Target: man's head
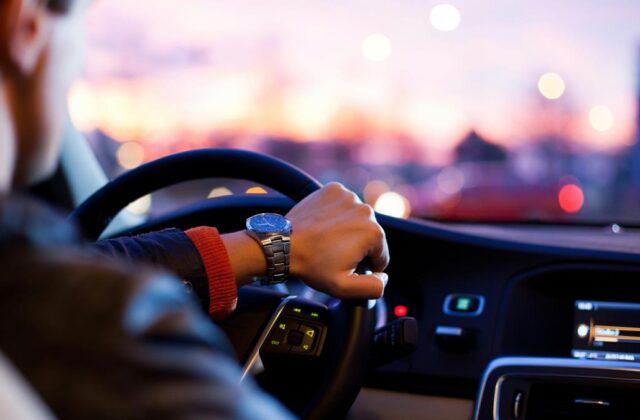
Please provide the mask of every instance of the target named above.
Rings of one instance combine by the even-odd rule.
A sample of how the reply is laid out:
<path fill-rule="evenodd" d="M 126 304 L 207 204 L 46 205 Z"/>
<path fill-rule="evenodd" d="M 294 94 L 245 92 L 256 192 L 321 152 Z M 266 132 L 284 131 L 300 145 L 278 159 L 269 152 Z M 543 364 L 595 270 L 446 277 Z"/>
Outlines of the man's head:
<path fill-rule="evenodd" d="M 85 53 L 84 12 L 91 0 L 0 0 L 0 191 L 8 189 L 12 185 L 21 185 L 40 180 L 54 170 L 60 148 L 59 143 L 66 116 L 66 98 L 69 87 L 82 68 Z"/>

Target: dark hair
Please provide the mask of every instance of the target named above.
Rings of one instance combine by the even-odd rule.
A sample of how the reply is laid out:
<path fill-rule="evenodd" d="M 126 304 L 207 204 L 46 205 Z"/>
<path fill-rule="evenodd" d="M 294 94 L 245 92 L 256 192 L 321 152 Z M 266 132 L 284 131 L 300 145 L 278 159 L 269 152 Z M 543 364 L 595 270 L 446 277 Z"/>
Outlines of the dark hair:
<path fill-rule="evenodd" d="M 57 13 L 65 13 L 69 11 L 74 1 L 75 0 L 45 0 L 46 7 L 51 11 Z"/>

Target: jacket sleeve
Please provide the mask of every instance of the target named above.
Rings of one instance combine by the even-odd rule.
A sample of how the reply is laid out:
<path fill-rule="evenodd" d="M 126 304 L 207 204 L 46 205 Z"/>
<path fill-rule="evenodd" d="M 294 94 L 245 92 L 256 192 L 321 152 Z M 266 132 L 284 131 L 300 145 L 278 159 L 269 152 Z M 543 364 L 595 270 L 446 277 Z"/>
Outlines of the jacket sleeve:
<path fill-rule="evenodd" d="M 237 302 L 237 287 L 226 249 L 217 230 L 211 227 L 200 227 L 184 231 L 177 229 L 166 229 L 161 231 L 130 237 L 124 237 L 99 241 L 88 245 L 95 253 L 134 263 L 144 263 L 172 272 L 182 279 L 188 290 L 193 291 L 204 309 L 214 321 L 223 319 L 234 310 Z"/>
<path fill-rule="evenodd" d="M 0 282 L 0 316 L 12 322 L 0 323 L 0 347 L 59 418 L 93 418 L 166 419 L 187 418 L 288 419 L 292 416 L 276 402 L 266 395 L 250 380 L 240 383 L 240 370 L 230 355 L 230 347 L 223 333 L 199 312 L 176 278 L 94 257 L 64 255 L 52 250 L 44 259 L 41 255 L 10 260 L 4 266 L 10 275 Z"/>

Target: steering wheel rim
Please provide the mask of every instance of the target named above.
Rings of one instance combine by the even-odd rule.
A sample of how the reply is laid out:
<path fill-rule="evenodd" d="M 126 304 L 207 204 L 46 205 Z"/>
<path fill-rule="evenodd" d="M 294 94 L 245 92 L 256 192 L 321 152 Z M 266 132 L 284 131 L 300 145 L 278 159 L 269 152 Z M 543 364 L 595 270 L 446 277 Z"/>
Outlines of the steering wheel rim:
<path fill-rule="evenodd" d="M 321 184 L 310 175 L 296 167 L 278 159 L 253 152 L 234 149 L 199 149 L 171 155 L 140 166 L 118 177 L 93 194 L 72 213 L 71 217 L 89 240 L 97 239 L 121 210 L 136 199 L 160 189 L 185 181 L 214 177 L 237 178 L 257 182 L 278 191 L 297 202 L 321 188 Z M 336 413 L 344 415 L 357 395 L 361 379 L 365 372 L 375 323 L 375 312 L 369 308 L 367 300 L 340 301 L 332 310 L 341 318 L 337 334 L 339 338 L 328 348 L 333 349 L 326 359 L 334 371 L 322 378 L 321 385 L 301 414 L 304 418 L 323 418 Z"/>
<path fill-rule="evenodd" d="M 121 175 L 98 190 L 73 211 L 71 218 L 81 229 L 87 239 L 95 241 L 120 211 L 129 204 L 139 198 L 160 189 L 182 182 L 193 180 L 218 177 L 244 179 L 261 183 L 278 191 L 297 202 L 322 187 L 319 181 L 300 169 L 281 160 L 257 153 L 243 150 L 231 149 L 198 149 L 175 154 L 144 164 Z"/>

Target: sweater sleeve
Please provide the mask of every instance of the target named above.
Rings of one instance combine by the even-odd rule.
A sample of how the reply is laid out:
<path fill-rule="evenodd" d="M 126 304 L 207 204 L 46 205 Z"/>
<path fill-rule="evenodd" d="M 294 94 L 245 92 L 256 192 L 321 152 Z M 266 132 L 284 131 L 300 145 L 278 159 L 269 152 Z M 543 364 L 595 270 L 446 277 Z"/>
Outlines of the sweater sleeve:
<path fill-rule="evenodd" d="M 215 320 L 222 319 L 232 312 L 237 302 L 237 291 L 234 277 L 226 250 L 217 229 L 206 227 L 192 229 L 186 232 L 178 229 L 170 229 L 134 236 L 103 240 L 88 245 L 94 253 L 134 263 L 145 263 L 174 273 L 194 292 L 204 310 Z"/>
<path fill-rule="evenodd" d="M 185 232 L 197 248 L 204 265 L 208 281 L 209 299 L 209 315 L 214 320 L 220 320 L 225 318 L 235 310 L 237 302 L 237 286 L 227 251 L 217 229 L 205 226 L 190 229 Z"/>

